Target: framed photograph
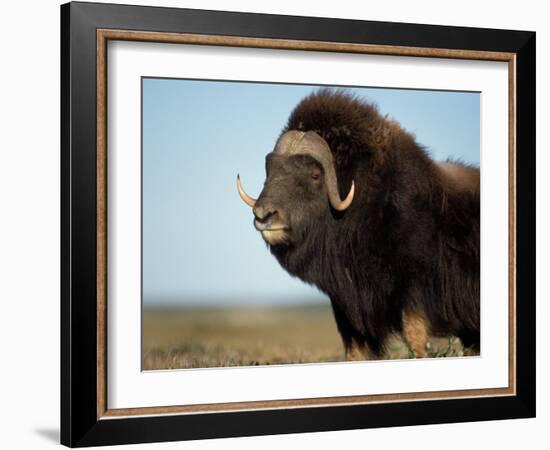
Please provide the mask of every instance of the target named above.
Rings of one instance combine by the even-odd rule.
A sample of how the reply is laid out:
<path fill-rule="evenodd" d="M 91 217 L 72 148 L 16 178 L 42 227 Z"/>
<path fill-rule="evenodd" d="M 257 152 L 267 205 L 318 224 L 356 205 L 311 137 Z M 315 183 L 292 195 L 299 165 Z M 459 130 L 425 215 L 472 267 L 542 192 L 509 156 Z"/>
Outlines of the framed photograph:
<path fill-rule="evenodd" d="M 531 32 L 71 2 L 61 7 L 61 202 L 62 206 L 61 355 L 61 442 L 67 446 L 84 446 L 535 417 L 535 32 Z"/>

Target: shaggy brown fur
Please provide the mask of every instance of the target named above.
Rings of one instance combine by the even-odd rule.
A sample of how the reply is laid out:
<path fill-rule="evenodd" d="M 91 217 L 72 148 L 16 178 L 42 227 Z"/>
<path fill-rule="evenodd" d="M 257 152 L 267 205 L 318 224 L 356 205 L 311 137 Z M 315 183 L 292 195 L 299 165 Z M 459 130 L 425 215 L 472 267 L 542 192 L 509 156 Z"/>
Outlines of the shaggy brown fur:
<path fill-rule="evenodd" d="M 275 176 L 268 179 L 256 206 L 268 200 L 292 225 L 291 244 L 270 246 L 271 251 L 288 272 L 317 287 L 329 295 L 338 327 L 348 354 L 382 356 L 387 336 L 394 332 L 404 334 L 417 356 L 425 356 L 425 336 L 428 330 L 435 334 L 458 335 L 466 346 L 479 346 L 479 169 L 455 162 L 435 163 L 414 138 L 396 122 L 381 115 L 375 107 L 345 92 L 323 89 L 303 99 L 292 112 L 282 133 L 292 130 L 315 131 L 327 141 L 334 157 L 341 199 L 346 196 L 354 179 L 356 190 L 352 205 L 342 213 L 320 205 L 312 186 L 297 200 L 290 184 L 275 186 Z M 296 171 L 315 162 L 295 157 Z"/>

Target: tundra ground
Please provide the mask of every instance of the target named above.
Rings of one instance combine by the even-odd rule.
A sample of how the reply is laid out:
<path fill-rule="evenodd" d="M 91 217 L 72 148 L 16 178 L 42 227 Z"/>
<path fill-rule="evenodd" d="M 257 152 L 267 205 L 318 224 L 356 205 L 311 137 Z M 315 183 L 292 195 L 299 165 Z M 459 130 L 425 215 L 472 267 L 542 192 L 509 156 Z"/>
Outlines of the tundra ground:
<path fill-rule="evenodd" d="M 329 305 L 274 308 L 230 308 L 145 309 L 143 313 L 143 370 L 244 366 L 303 363 L 335 362 L 344 360 L 343 348 Z M 461 356 L 465 353 L 458 340 L 450 338 L 434 340 L 429 352 L 430 357 Z M 409 350 L 400 339 L 394 338 L 389 342 L 387 359 L 400 359 L 412 357 Z"/>

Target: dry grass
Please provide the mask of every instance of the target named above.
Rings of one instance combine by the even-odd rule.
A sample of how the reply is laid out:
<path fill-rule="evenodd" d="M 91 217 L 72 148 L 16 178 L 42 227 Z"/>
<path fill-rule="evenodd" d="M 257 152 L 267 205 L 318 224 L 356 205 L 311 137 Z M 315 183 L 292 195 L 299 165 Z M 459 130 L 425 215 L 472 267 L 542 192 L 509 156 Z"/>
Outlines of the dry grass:
<path fill-rule="evenodd" d="M 275 364 L 333 362 L 344 360 L 343 348 L 335 325 L 330 306 L 316 306 L 273 308 L 244 308 L 220 309 L 212 308 L 143 310 L 143 366 L 144 370 L 266 365 Z M 429 351 L 430 357 L 451 356 L 460 356 L 464 354 L 459 341 L 452 339 L 441 339 L 433 343 Z M 390 342 L 387 358 L 394 359 L 411 357 L 409 350 L 400 339 L 395 338 Z"/>
<path fill-rule="evenodd" d="M 186 309 L 178 310 L 145 310 L 143 324 L 144 369 L 161 369 L 254 365 L 338 361 L 343 359 L 342 346 L 329 307 L 316 307 L 290 308 Z"/>

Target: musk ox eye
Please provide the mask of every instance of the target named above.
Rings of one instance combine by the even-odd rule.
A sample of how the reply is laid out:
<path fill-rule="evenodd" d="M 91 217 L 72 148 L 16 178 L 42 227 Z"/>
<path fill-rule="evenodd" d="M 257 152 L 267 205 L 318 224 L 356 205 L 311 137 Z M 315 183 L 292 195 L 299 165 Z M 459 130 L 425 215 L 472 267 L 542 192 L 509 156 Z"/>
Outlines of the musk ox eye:
<path fill-rule="evenodd" d="M 311 175 L 311 179 L 315 181 L 319 180 L 321 175 L 320 172 L 313 172 Z"/>

